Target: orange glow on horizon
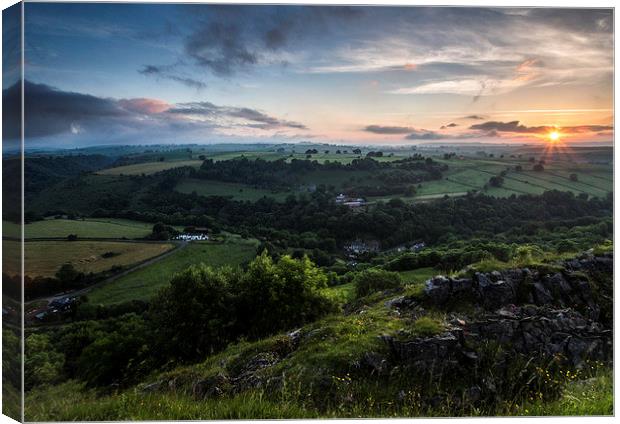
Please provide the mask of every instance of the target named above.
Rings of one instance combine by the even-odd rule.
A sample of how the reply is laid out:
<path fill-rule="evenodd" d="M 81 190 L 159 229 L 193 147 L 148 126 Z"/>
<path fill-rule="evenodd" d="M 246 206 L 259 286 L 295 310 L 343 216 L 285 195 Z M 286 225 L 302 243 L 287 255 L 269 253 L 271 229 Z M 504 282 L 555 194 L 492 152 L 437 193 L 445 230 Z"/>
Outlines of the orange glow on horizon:
<path fill-rule="evenodd" d="M 552 130 L 548 135 L 548 137 L 551 142 L 555 142 L 559 140 L 561 135 L 560 135 L 559 131 L 555 130 Z"/>

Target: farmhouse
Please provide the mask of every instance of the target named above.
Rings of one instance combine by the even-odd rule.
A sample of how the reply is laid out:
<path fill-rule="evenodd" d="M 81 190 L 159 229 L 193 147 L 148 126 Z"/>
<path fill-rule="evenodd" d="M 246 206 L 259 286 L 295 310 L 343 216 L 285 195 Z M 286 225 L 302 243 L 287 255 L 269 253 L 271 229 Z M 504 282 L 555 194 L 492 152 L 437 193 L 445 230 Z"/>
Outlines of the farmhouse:
<path fill-rule="evenodd" d="M 193 241 L 204 241 L 209 240 L 209 238 L 208 234 L 200 233 L 179 233 L 175 238 L 176 240 Z"/>
<path fill-rule="evenodd" d="M 336 195 L 335 201 L 337 204 L 341 204 L 347 206 L 351 208 L 354 208 L 366 205 L 366 203 L 365 199 L 361 198 L 353 198 L 349 197 L 342 193 L 337 196 Z"/>
<path fill-rule="evenodd" d="M 375 240 L 366 241 L 362 240 L 357 240 L 353 241 L 344 246 L 345 252 L 351 257 L 356 257 L 356 256 L 368 253 L 373 253 L 379 251 L 379 242 Z"/>

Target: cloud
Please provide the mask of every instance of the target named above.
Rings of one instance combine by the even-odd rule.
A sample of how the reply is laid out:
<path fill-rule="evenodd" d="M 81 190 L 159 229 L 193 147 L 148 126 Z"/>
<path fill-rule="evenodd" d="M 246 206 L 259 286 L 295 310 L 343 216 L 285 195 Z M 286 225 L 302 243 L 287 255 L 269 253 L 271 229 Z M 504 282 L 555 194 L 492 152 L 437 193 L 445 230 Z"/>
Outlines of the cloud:
<path fill-rule="evenodd" d="M 265 114 L 257 110 L 246 108 L 228 108 L 230 116 L 238 117 L 259 123 L 257 127 L 270 128 L 286 127 L 300 129 L 307 129 L 307 127 L 300 123 L 278 119 Z"/>
<path fill-rule="evenodd" d="M 289 6 L 284 7 L 224 5 L 210 5 L 206 7 L 188 7 L 190 18 L 193 22 L 191 31 L 185 38 L 183 49 L 185 54 L 191 63 L 220 77 L 227 77 L 257 66 L 287 63 L 287 57 L 296 55 L 300 50 L 307 50 L 317 44 L 317 37 L 326 37 L 333 29 L 340 30 L 341 24 L 355 19 L 364 14 L 363 9 L 347 7 L 323 7 Z"/>
<path fill-rule="evenodd" d="M 25 138 L 47 136 L 69 132 L 75 132 L 76 128 L 82 128 L 94 123 L 103 121 L 114 122 L 120 122 L 130 117 L 129 112 L 124 109 L 114 100 L 83 94 L 58 90 L 43 84 L 38 84 L 28 81 L 24 81 Z M 10 104 L 16 104 L 21 94 L 20 82 L 3 90 L 3 100 Z M 15 116 L 8 116 L 5 118 L 19 120 L 20 111 L 15 109 L 5 111 Z"/>
<path fill-rule="evenodd" d="M 394 134 L 405 134 L 410 133 L 417 130 L 411 127 L 391 126 L 370 125 L 366 127 L 365 126 L 364 131 L 365 131 L 377 134 L 387 134 L 385 135 Z"/>
<path fill-rule="evenodd" d="M 407 135 L 404 139 L 411 140 L 438 140 L 448 138 L 450 138 L 446 136 L 432 131 L 422 130 L 415 130 Z"/>
<path fill-rule="evenodd" d="M 178 82 L 190 88 L 200 90 L 207 87 L 206 83 L 192 78 L 176 74 L 173 71 L 177 65 L 167 66 L 145 65 L 138 71 L 141 75 L 153 76 Z"/>
<path fill-rule="evenodd" d="M 305 125 L 296 122 L 275 118 L 255 109 L 220 106 L 215 105 L 209 102 L 194 102 L 192 103 L 182 103 L 168 110 L 169 113 L 187 115 L 208 117 L 213 119 L 222 118 L 238 118 L 244 121 L 251 121 L 246 125 L 254 128 L 267 129 L 285 128 L 308 129 Z"/>
<path fill-rule="evenodd" d="M 190 137 L 200 137 L 217 132 L 222 135 L 242 135 L 246 137 L 269 135 L 274 131 L 307 130 L 306 126 L 300 123 L 274 117 L 264 112 L 250 108 L 221 106 L 206 102 L 171 104 L 159 99 L 145 98 L 121 99 L 105 98 L 79 93 L 64 91 L 42 84 L 25 81 L 25 137 L 29 139 L 43 139 L 55 142 L 107 143 L 119 141 L 132 142 L 153 139 L 159 142 L 186 140 Z M 17 83 L 3 90 L 3 104 L 19 104 L 21 84 Z M 3 121 L 19 121 L 19 108 L 3 108 Z M 4 137 L 14 139 L 19 138 L 19 128 L 5 131 Z"/>
<path fill-rule="evenodd" d="M 230 75 L 234 70 L 258 63 L 258 53 L 244 43 L 242 28 L 233 23 L 228 24 L 221 22 L 213 22 L 206 26 L 195 32 L 189 37 L 185 46 L 186 53 L 200 66 L 208 68 L 217 75 Z"/>
<path fill-rule="evenodd" d="M 613 126 L 607 125 L 585 125 L 558 127 L 550 126 L 535 126 L 529 127 L 522 124 L 518 121 L 503 122 L 495 121 L 490 121 L 480 124 L 476 124 L 469 127 L 473 130 L 492 131 L 522 134 L 544 134 L 554 130 L 558 130 L 565 134 L 578 134 L 613 130 Z"/>
<path fill-rule="evenodd" d="M 485 118 L 484 116 L 478 115 L 469 115 L 464 117 L 461 119 L 478 120 L 484 120 Z"/>
<path fill-rule="evenodd" d="M 519 121 L 502 122 L 496 121 L 489 121 L 481 124 L 475 124 L 469 127 L 470 129 L 477 130 L 489 131 L 494 130 L 500 132 L 525 133 L 541 132 L 548 127 L 528 127 L 521 125 Z"/>
<path fill-rule="evenodd" d="M 454 123 L 450 123 L 446 125 L 443 125 L 439 128 L 442 129 L 451 128 L 459 126 L 458 124 Z"/>
<path fill-rule="evenodd" d="M 144 114 L 153 114 L 160 113 L 166 111 L 171 108 L 171 105 L 167 102 L 158 99 L 142 98 L 136 98 L 132 99 L 120 99 L 118 102 L 120 106 L 129 111 Z"/>

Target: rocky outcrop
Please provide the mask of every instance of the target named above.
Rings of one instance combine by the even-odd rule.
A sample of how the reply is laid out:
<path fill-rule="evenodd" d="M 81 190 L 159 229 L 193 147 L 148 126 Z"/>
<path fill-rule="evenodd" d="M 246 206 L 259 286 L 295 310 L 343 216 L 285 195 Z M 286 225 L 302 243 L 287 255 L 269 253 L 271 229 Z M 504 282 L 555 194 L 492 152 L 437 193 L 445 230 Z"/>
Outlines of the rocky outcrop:
<path fill-rule="evenodd" d="M 426 282 L 425 291 L 426 300 L 436 306 L 443 306 L 456 299 L 470 298 L 488 310 L 495 310 L 503 306 L 514 304 L 554 305 L 575 308 L 585 313 L 588 318 L 597 320 L 600 309 L 594 299 L 591 286 L 583 272 L 601 272 L 610 274 L 613 270 L 613 258 L 606 256 L 600 257 L 588 257 L 565 262 L 562 271 L 544 272 L 525 268 L 474 274 L 473 278 L 450 278 L 442 276 L 434 277 Z"/>
<path fill-rule="evenodd" d="M 440 374 L 455 377 L 459 373 L 468 380 L 473 374 L 466 370 L 476 369 L 476 380 L 461 394 L 466 398 L 477 399 L 481 397 L 481 391 L 487 394 L 497 391 L 496 377 L 508 378 L 508 369 L 517 357 L 529 364 L 543 364 L 552 359 L 563 367 L 580 369 L 589 361 L 609 361 L 612 356 L 612 331 L 608 322 L 600 317 L 600 296 L 588 279 L 598 274 L 597 290 L 601 289 L 600 284 L 612 284 L 613 258 L 609 255 L 597 257 L 586 256 L 541 270 L 523 268 L 485 273 L 476 273 L 470 278 L 434 277 L 427 281 L 423 298 L 402 296 L 385 302 L 386 307 L 397 309 L 401 316 L 416 320 L 428 308 L 449 311 L 466 301 L 470 304 L 466 313 L 447 312 L 446 331 L 432 337 L 415 337 L 406 331 L 402 331 L 393 336 L 380 336 L 390 353 L 387 359 L 393 368 L 413 376 L 440 370 Z"/>
<path fill-rule="evenodd" d="M 180 391 L 191 395 L 197 399 L 206 399 L 222 397 L 254 388 L 260 388 L 269 390 L 276 389 L 282 385 L 282 378 L 278 376 L 269 376 L 269 369 L 281 361 L 296 349 L 302 339 L 302 333 L 300 329 L 275 339 L 272 345 L 266 350 L 255 354 L 241 364 L 232 365 L 223 363 L 220 371 L 214 375 L 203 375 L 196 373 L 181 374 L 167 379 L 165 378 L 141 387 L 142 393 L 164 392 L 168 391 L 175 392 Z"/>
<path fill-rule="evenodd" d="M 515 373 L 514 367 L 520 368 L 524 363 L 532 368 L 528 371 L 523 367 L 523 373 L 531 376 L 534 366 L 544 366 L 552 359 L 563 367 L 579 369 L 591 361 L 609 361 L 612 356 L 612 331 L 570 309 L 554 309 L 548 306 L 511 306 L 489 313 L 470 321 L 461 319 L 455 320 L 458 324 L 441 334 L 431 337 L 405 339 L 389 336 L 381 337 L 390 352 L 385 362 L 389 361 L 391 369 L 384 370 L 383 374 L 404 374 L 420 380 L 420 384 L 428 384 L 430 380 L 438 384 L 446 378 L 452 379 L 455 385 L 466 383 L 470 385 L 457 389 L 454 385 L 444 393 L 452 404 L 461 402 L 463 398 L 474 403 L 482 398 L 498 400 L 507 394 L 501 392 L 499 386 L 508 382 Z M 517 383 L 521 385 L 528 385 L 529 378 Z M 433 399 L 425 399 L 431 403 Z"/>

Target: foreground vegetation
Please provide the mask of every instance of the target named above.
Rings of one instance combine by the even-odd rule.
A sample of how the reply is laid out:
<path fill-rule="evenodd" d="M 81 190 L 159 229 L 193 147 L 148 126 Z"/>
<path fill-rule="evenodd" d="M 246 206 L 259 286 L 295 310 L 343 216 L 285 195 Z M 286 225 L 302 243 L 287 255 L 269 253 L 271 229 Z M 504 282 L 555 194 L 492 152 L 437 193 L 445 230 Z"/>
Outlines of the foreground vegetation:
<path fill-rule="evenodd" d="M 88 302 L 79 307 L 75 322 L 62 328 L 32 332 L 26 340 L 31 373 L 25 382 L 29 390 L 29 419 L 185 419 L 345 417 L 448 416 L 571 414 L 605 415 L 612 412 L 611 373 L 608 362 L 587 359 L 578 369 L 560 357 L 549 357 L 535 353 L 512 353 L 506 371 L 511 377 L 495 390 L 502 401 L 479 399 L 469 402 L 457 400 L 462 396 L 466 399 L 476 378 L 464 370 L 448 376 L 443 368 L 425 370 L 418 376 L 407 363 L 401 363 L 386 350 L 385 337 L 407 340 L 442 340 L 456 316 L 473 318 L 478 313 L 476 303 L 466 297 L 452 301 L 447 309 L 428 303 L 424 282 L 429 269 L 405 273 L 406 283 L 398 273 L 375 268 L 359 272 L 352 283 L 327 289 L 328 276 L 307 259 L 296 260 L 286 256 L 274 261 L 265 251 L 244 269 L 194 267 L 174 276 L 169 287 L 162 288 L 150 306 L 136 303 L 96 309 Z M 603 301 L 611 293 L 609 276 L 597 272 L 577 275 L 596 287 L 595 298 L 601 306 L 601 323 L 610 323 L 610 306 Z M 479 374 L 493 372 L 492 362 L 505 353 L 501 346 L 492 341 L 479 346 Z M 543 273 L 561 269 L 558 262 L 542 263 L 531 257 L 519 257 L 520 265 Z M 406 299 L 414 300 L 413 309 L 395 310 L 393 305 Z M 386 373 L 385 361 L 389 361 L 394 370 Z M 610 250 L 601 246 L 600 255 Z"/>

